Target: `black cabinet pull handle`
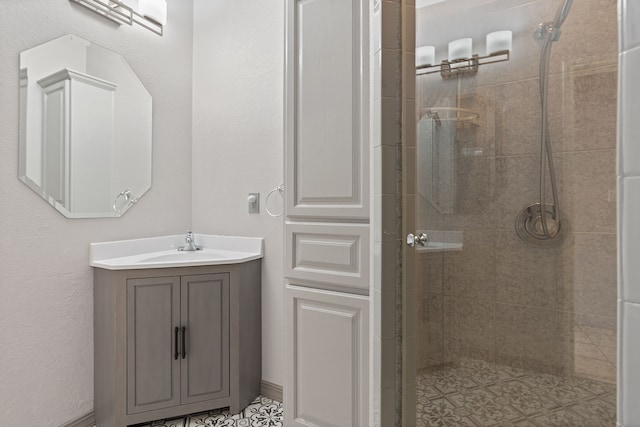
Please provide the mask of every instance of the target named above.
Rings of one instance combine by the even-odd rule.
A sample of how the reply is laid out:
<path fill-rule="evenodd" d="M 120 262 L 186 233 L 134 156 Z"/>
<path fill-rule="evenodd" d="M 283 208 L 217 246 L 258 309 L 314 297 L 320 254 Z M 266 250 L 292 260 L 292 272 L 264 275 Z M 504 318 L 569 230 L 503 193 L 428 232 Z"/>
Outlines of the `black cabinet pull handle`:
<path fill-rule="evenodd" d="M 182 329 L 182 359 L 185 359 L 186 357 L 186 327 L 183 326 Z"/>
<path fill-rule="evenodd" d="M 179 339 L 178 335 L 180 330 L 179 327 L 176 326 L 174 329 L 174 360 L 177 360 L 179 356 L 179 352 L 178 345 Z"/>

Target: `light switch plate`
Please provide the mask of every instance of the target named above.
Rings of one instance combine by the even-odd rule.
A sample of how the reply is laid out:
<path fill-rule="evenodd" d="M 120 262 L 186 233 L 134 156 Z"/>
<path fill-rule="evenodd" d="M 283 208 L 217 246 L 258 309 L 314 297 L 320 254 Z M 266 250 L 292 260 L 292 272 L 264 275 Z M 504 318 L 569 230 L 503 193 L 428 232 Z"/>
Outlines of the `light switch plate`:
<path fill-rule="evenodd" d="M 251 214 L 255 214 L 259 213 L 260 197 L 260 193 L 249 193 L 248 196 L 247 200 L 248 204 L 248 212 Z"/>

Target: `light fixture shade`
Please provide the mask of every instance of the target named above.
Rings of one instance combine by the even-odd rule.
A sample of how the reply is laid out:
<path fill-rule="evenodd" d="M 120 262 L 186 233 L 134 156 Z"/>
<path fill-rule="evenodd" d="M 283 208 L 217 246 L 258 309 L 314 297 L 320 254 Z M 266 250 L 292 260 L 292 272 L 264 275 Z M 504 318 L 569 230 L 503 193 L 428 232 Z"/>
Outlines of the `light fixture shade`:
<path fill-rule="evenodd" d="M 462 39 L 454 40 L 448 44 L 448 57 L 449 61 L 452 61 L 458 59 L 470 58 L 472 55 L 472 38 L 464 38 Z"/>
<path fill-rule="evenodd" d="M 158 23 L 163 26 L 166 25 L 167 19 L 167 4 L 166 0 L 139 0 L 138 13 Z"/>
<path fill-rule="evenodd" d="M 506 30 L 498 31 L 487 34 L 486 39 L 486 54 L 491 55 L 497 52 L 508 50 L 508 51 L 512 51 L 512 31 Z"/>
<path fill-rule="evenodd" d="M 415 66 L 422 66 L 431 65 L 435 64 L 435 46 L 421 46 L 416 48 L 415 57 Z"/>
<path fill-rule="evenodd" d="M 131 9 L 136 10 L 138 9 L 138 0 L 119 0 L 120 2 L 121 3 L 131 8 Z M 110 1 L 105 1 L 111 6 L 115 6 L 115 4 L 114 3 Z"/>

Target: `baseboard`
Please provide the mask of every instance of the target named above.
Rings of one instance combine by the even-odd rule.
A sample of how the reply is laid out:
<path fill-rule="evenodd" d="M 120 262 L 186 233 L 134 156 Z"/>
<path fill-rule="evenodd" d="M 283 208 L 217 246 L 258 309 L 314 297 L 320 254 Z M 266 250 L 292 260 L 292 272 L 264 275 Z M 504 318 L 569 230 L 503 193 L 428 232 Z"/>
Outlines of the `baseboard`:
<path fill-rule="evenodd" d="M 95 416 L 94 411 L 83 416 L 78 419 L 65 424 L 60 427 L 94 427 L 95 425 Z"/>
<path fill-rule="evenodd" d="M 279 402 L 283 402 L 283 390 L 282 386 L 267 381 L 261 380 L 261 395 L 268 398 Z M 94 411 L 83 416 L 78 419 L 65 424 L 59 427 L 95 427 L 95 416 Z"/>
<path fill-rule="evenodd" d="M 279 402 L 283 402 L 283 387 L 279 385 L 263 380 L 261 382 L 261 395 L 268 398 Z"/>

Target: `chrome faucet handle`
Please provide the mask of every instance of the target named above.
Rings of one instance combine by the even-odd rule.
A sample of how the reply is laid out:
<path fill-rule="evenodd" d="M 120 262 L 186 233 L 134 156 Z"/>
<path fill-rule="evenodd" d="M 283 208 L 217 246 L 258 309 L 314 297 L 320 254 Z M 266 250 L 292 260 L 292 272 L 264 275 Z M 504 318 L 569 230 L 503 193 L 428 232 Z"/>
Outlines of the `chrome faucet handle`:
<path fill-rule="evenodd" d="M 187 232 L 185 238 L 185 246 L 180 247 L 179 246 L 178 251 L 197 251 L 202 249 L 202 247 L 195 244 L 193 232 L 191 230 L 187 230 Z"/>

